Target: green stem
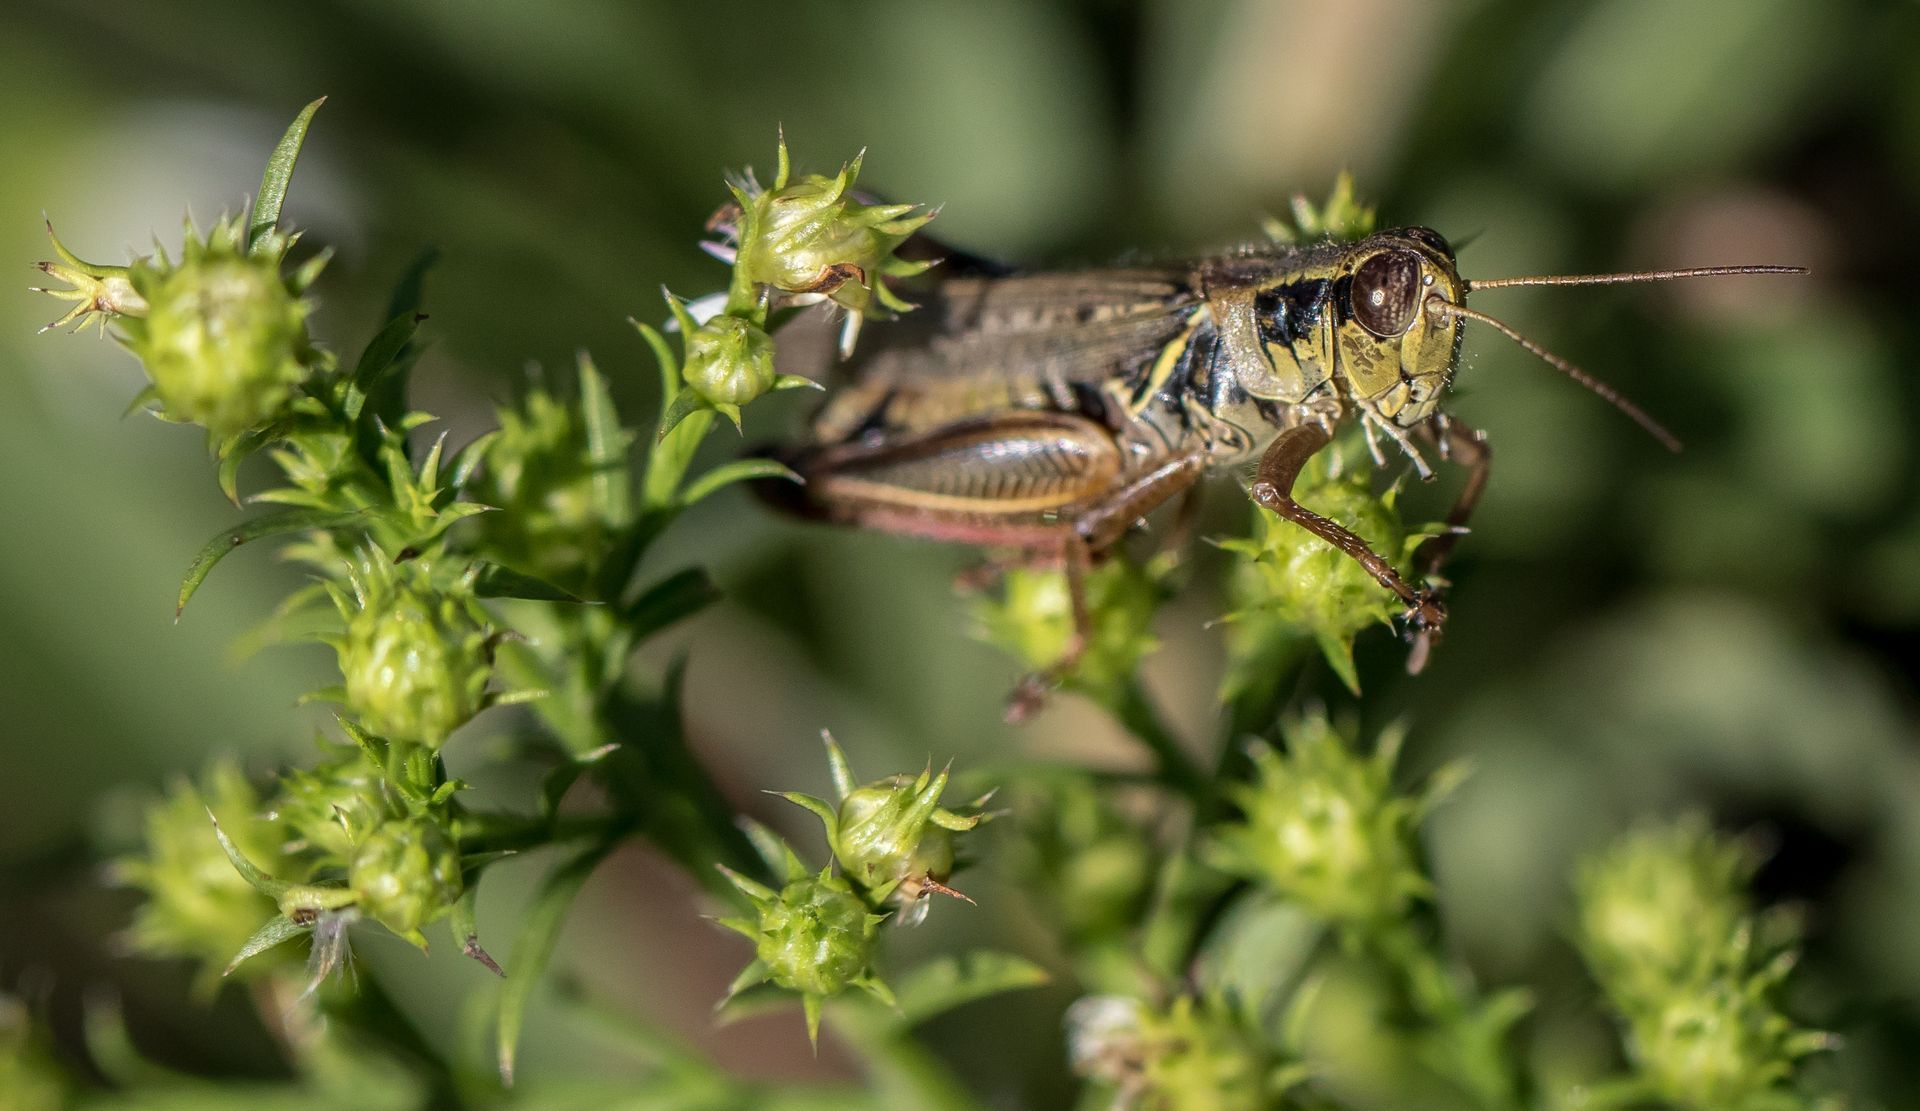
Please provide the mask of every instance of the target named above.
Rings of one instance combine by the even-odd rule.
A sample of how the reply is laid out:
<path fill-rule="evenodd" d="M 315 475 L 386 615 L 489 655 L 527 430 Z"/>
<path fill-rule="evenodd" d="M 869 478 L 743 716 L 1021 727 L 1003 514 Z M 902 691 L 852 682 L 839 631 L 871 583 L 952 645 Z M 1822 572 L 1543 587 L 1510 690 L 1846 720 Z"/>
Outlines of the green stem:
<path fill-rule="evenodd" d="M 1161 782 L 1180 791 L 1199 804 L 1210 796 L 1212 787 L 1196 760 L 1185 749 L 1167 726 L 1137 676 L 1131 676 L 1115 687 L 1104 701 L 1108 709 L 1127 730 L 1144 743 L 1154 756 Z"/>

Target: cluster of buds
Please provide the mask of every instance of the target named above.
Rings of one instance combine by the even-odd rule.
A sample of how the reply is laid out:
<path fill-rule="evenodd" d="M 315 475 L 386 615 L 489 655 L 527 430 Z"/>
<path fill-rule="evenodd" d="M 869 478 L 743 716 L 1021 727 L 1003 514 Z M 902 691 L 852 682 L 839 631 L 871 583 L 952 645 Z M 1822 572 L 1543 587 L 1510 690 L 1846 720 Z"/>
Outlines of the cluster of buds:
<path fill-rule="evenodd" d="M 1578 876 L 1578 945 L 1609 1001 L 1626 1021 L 1629 1050 L 1645 1097 L 1686 1107 L 1752 1107 L 1796 1105 L 1790 1086 L 1798 1061 L 1832 1045 L 1832 1036 L 1797 1026 L 1780 1008 L 1779 991 L 1796 958 L 1796 931 L 1784 916 L 1756 915 L 1746 890 L 1758 860 L 1748 847 L 1715 834 L 1703 819 L 1687 818 L 1675 823 L 1633 831 L 1583 865 Z"/>
<path fill-rule="evenodd" d="M 774 310 L 829 301 L 847 314 L 841 337 L 841 354 L 849 354 L 865 315 L 873 311 L 904 312 L 912 307 L 889 288 L 886 281 L 918 274 L 933 263 L 899 258 L 896 250 L 934 215 L 911 204 L 871 204 L 851 190 L 861 168 L 858 156 L 833 176 L 793 175 L 784 138 L 778 148 L 778 171 L 771 187 L 763 187 L 750 177 L 728 184 L 735 200 L 715 214 L 708 227 L 718 237 L 702 247 L 733 267 L 723 304 L 698 314 L 675 298 L 667 299 L 685 343 L 678 374 L 685 385 L 663 415 L 662 436 L 695 410 L 708 409 L 724 414 L 738 427 L 741 406 L 772 390 L 818 385 L 806 377 L 776 373 L 769 319 Z"/>
<path fill-rule="evenodd" d="M 1310 637 L 1350 691 L 1360 693 L 1352 653 L 1355 636 L 1371 626 L 1390 625 L 1405 607 L 1358 563 L 1311 534 L 1255 506 L 1252 535 L 1220 542 L 1222 548 L 1238 555 L 1227 589 L 1233 610 L 1227 615 L 1230 668 L 1227 696 L 1264 676 L 1272 643 Z M 1397 486 L 1377 494 L 1365 467 L 1341 476 L 1337 465 L 1321 463 L 1331 453 L 1323 453 L 1305 468 L 1295 488 L 1295 498 L 1321 515 L 1343 522 L 1404 574 L 1410 571 L 1413 553 L 1440 529 L 1436 526 L 1409 528 L 1397 508 Z"/>
<path fill-rule="evenodd" d="M 498 699 L 488 689 L 497 637 L 473 594 L 473 570 L 449 585 L 436 584 L 433 564 L 422 559 L 396 563 L 375 545 L 363 547 L 348 571 L 350 592 L 329 581 L 326 586 L 345 624 L 343 632 L 323 638 L 336 650 L 343 678 L 342 701 L 368 731 L 393 741 L 438 749 L 453 731 Z"/>
<path fill-rule="evenodd" d="M 754 916 L 725 918 L 719 923 L 754 941 L 756 957 L 729 989 L 727 1000 L 755 985 L 768 982 L 802 996 L 810 1038 L 816 1039 L 824 1001 L 853 987 L 891 1006 L 892 994 L 873 969 L 880 924 L 890 917 L 905 924 L 923 920 L 930 896 L 936 893 L 967 899 L 944 884 L 958 865 L 955 836 L 974 828 L 991 816 L 981 811 L 986 796 L 958 812 L 938 804 L 948 781 L 948 771 L 893 776 L 862 785 L 856 784 L 843 752 L 830 735 L 823 734 L 838 805 L 797 792 L 782 795 L 821 818 L 834 861 L 815 873 L 769 831 L 756 826 L 750 831 L 781 885 L 778 891 L 722 866 L 721 870 L 752 906 Z"/>
<path fill-rule="evenodd" d="M 838 805 L 794 791 L 782 796 L 814 813 L 822 820 L 834 859 L 874 906 L 898 908 L 903 923 L 917 923 L 925 917 L 928 895 L 937 894 L 966 898 L 945 884 L 957 866 L 954 835 L 972 830 L 989 817 L 982 809 L 991 793 L 956 812 L 938 805 L 949 780 L 948 768 L 934 774 L 930 766 L 916 776 L 901 774 L 857 786 L 842 750 L 828 733 L 822 732 Z"/>
<path fill-rule="evenodd" d="M 1285 729 L 1285 751 L 1262 747 L 1253 753 L 1253 781 L 1230 788 L 1230 796 L 1242 811 L 1242 818 L 1216 833 L 1212 855 L 1219 866 L 1296 901 L 1316 916 L 1336 925 L 1361 928 L 1402 918 L 1412 903 L 1430 896 L 1431 886 L 1420 868 L 1416 837 L 1420 821 L 1458 780 L 1457 772 L 1445 771 L 1414 796 L 1397 793 L 1391 780 L 1403 734 L 1395 729 L 1381 735 L 1371 756 L 1363 756 L 1323 718 L 1305 718 Z"/>
<path fill-rule="evenodd" d="M 303 296 L 325 262 L 324 255 L 288 274 L 283 264 L 294 237 L 268 230 L 249 245 L 244 217 L 217 221 L 203 238 L 189 222 L 178 262 L 161 249 L 122 268 L 81 261 L 54 238 L 53 247 L 59 260 L 40 263 L 41 270 L 73 287 L 48 293 L 75 302 L 73 310 L 49 327 L 91 319 L 116 321 L 121 341 L 142 363 L 151 381 L 151 395 L 164 419 L 202 425 L 219 446 L 283 413 L 307 378 L 329 360 L 310 343 L 306 322 L 312 306 Z"/>
<path fill-rule="evenodd" d="M 750 178 L 730 185 L 735 203 L 719 212 L 709 226 L 722 238 L 706 249 L 735 265 L 735 286 L 775 290 L 787 305 L 829 300 L 847 311 L 854 330 L 876 301 L 884 309 L 902 313 L 911 307 L 888 288 L 884 279 L 909 277 L 925 271 L 932 263 L 898 258 L 895 250 L 935 215 L 912 204 L 874 204 L 853 191 L 864 156 L 857 156 L 832 177 L 808 174 L 794 178 L 784 137 L 779 141 L 777 171 L 772 186 L 764 188 Z"/>
<path fill-rule="evenodd" d="M 1116 1108 L 1155 1108 L 1161 1111 L 1251 1111 L 1276 1106 L 1285 1089 L 1303 1078 L 1297 1071 L 1277 1064 L 1258 1038 L 1243 1028 L 1228 1008 L 1190 996 L 1179 997 L 1163 1010 L 1122 995 L 1085 996 L 1069 1008 L 1066 1018 L 1070 1064 L 1076 1075 L 1114 1091 Z"/>

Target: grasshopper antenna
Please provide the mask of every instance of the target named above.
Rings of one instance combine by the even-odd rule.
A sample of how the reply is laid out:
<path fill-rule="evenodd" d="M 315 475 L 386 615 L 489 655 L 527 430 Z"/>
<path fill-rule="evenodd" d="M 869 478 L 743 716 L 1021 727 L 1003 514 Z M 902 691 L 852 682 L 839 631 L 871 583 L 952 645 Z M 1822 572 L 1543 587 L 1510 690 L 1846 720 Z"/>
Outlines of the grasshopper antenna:
<path fill-rule="evenodd" d="M 1715 276 L 1771 274 L 1806 275 L 1809 271 L 1805 267 L 1774 265 L 1741 265 L 1686 268 L 1650 271 L 1579 275 L 1546 275 L 1513 277 L 1487 280 L 1465 280 L 1463 284 L 1468 293 L 1497 288 L 1523 286 L 1586 285 L 1620 284 Z"/>
<path fill-rule="evenodd" d="M 1568 360 L 1551 352 L 1505 323 L 1491 316 L 1448 301 L 1433 295 L 1426 300 L 1427 310 L 1436 314 L 1480 322 L 1495 329 L 1543 361 L 1609 403 L 1636 423 L 1672 452 L 1679 452 L 1683 445 L 1671 431 L 1608 384 L 1596 378 Z M 1604 275 L 1602 279 L 1632 280 L 1622 275 Z M 1556 279 L 1542 279 L 1540 284 L 1565 284 Z M 1535 279 L 1502 279 L 1507 283 L 1529 282 Z"/>

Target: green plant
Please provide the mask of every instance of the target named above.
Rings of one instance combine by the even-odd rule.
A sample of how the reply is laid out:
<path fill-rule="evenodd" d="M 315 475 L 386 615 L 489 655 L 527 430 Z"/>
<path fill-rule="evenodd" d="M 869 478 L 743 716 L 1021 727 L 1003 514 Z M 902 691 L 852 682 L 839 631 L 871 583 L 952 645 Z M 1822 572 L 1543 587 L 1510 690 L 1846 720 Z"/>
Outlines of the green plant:
<path fill-rule="evenodd" d="M 635 323 L 660 370 L 660 416 L 644 438 L 622 425 L 603 374 L 583 355 L 569 390 L 541 385 L 499 414 L 499 429 L 451 453 L 408 402 L 408 375 L 421 350 L 418 275 L 402 282 L 385 321 L 354 360 L 337 359 L 308 335 L 304 295 L 326 256 L 300 257 L 278 214 L 316 101 L 275 150 L 252 212 L 190 239 L 177 264 L 161 253 L 118 268 L 83 262 L 54 241 L 70 322 L 111 326 L 152 379 L 141 405 L 206 429 L 220 486 L 237 504 L 246 460 L 270 462 L 279 482 L 246 500 L 278 507 L 212 538 L 187 570 L 180 608 L 233 548 L 275 537 L 311 573 L 257 639 L 316 639 L 335 648 L 341 680 L 314 693 L 340 707 L 319 759 L 259 790 L 226 765 L 152 805 L 145 844 L 115 871 L 147 896 L 129 937 L 143 953 L 195 960 L 210 991 L 225 974 L 251 981 L 268 1020 L 284 1028 L 295 1079 L 278 1094 L 396 1106 L 511 1098 L 456 1062 L 400 1063 L 400 1046 L 381 1043 L 377 983 L 340 983 L 353 931 L 381 928 L 425 949 L 440 921 L 476 966 L 500 975 L 492 1064 L 511 1086 L 525 1007 L 553 957 L 568 904 L 615 846 L 642 837 L 696 878 L 720 923 L 753 943 L 722 1013 L 800 1003 L 810 1039 L 832 1031 L 867 1071 L 867 1088 L 831 1097 L 865 1106 L 968 1107 L 977 1100 L 912 1037 L 913 1026 L 971 1000 L 1041 984 L 1050 973 L 1028 957 L 982 950 L 889 968 L 888 931 L 920 919 L 971 854 L 997 852 L 1052 904 L 1053 965 L 1080 998 L 1066 1012 L 1070 1065 L 1094 1097 L 1140 1108 L 1603 1106 L 1658 1098 L 1686 1108 L 1798 1106 L 1799 1060 L 1827 1044 L 1777 1007 L 1792 939 L 1758 941 L 1737 852 L 1699 825 L 1628 841 L 1581 874 L 1578 942 L 1626 1035 L 1624 1075 L 1549 1092 L 1524 1053 L 1525 991 L 1483 989 L 1447 948 L 1420 825 L 1459 776 L 1446 770 L 1415 790 L 1395 781 L 1400 732 L 1365 746 L 1319 712 L 1281 714 L 1276 681 L 1316 646 L 1354 692 L 1353 638 L 1394 614 L 1354 564 L 1256 513 L 1255 538 L 1223 543 L 1233 562 L 1226 736 L 1210 769 L 1164 725 L 1139 676 L 1157 609 L 1179 588 L 1179 553 L 1102 563 L 1088 582 L 1095 636 L 1065 685 L 1112 713 L 1154 761 L 1135 783 L 1072 766 L 1002 768 L 1003 795 L 946 807 L 947 769 L 857 781 L 837 744 L 826 742 L 835 799 L 784 795 L 822 820 L 825 853 L 807 855 L 733 810 L 688 745 L 680 725 L 680 665 L 636 678 L 635 651 L 719 596 L 699 566 L 657 576 L 645 560 L 682 511 L 732 482 L 791 480 L 780 464 L 750 457 L 696 472 L 694 454 L 721 414 L 737 427 L 758 396 L 815 383 L 774 372 L 773 349 L 790 309 L 831 301 L 851 349 L 866 315 L 911 310 L 888 283 L 925 269 L 894 254 L 932 215 L 911 205 L 869 204 L 852 192 L 859 159 L 831 177 L 793 175 L 784 141 L 771 187 L 745 179 L 715 222 L 732 275 L 710 314 L 668 295 L 679 352 L 659 329 Z M 1073 620 L 1061 571 L 1020 567 L 976 607 L 982 634 L 1037 671 L 1064 656 Z M 509 704 L 530 717 L 514 756 L 546 767 L 531 804 L 516 812 L 475 807 L 443 758 L 469 720 Z M 741 1081 L 654 1031 L 632 1037 L 655 1066 L 639 1097 L 674 1106 L 804 1106 L 812 1094 Z M 1357 475 L 1311 471 L 1298 490 L 1403 559 L 1435 531 L 1403 521 L 1396 494 Z M 481 945 L 476 894 L 505 853 L 563 849 L 501 961 Z M 1297 204 L 1284 238 L 1363 235 L 1372 222 L 1344 178 L 1328 205 Z M 55 1106 L 64 1096 L 31 1039 L 0 1028 L 0 1082 Z M 129 1070 L 162 1095 L 219 1100 L 190 1081 Z M 563 805 L 579 780 L 597 784 L 593 805 Z M 304 973 L 287 943 L 306 937 Z"/>

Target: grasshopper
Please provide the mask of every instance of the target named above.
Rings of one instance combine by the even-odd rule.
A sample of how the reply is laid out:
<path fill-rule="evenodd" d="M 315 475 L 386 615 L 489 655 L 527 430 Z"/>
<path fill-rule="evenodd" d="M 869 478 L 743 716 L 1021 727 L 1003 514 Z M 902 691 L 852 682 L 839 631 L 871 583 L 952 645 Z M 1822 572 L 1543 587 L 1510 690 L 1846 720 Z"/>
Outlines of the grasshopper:
<path fill-rule="evenodd" d="M 1090 566 L 1159 505 L 1193 488 L 1205 474 L 1256 463 L 1252 500 L 1349 556 L 1403 603 L 1411 672 L 1420 670 L 1447 620 L 1439 575 L 1486 485 L 1491 457 L 1486 437 L 1443 412 L 1468 321 L 1491 327 L 1606 400 L 1675 451 L 1679 440 L 1631 401 L 1497 319 L 1465 306 L 1469 294 L 1507 286 L 1605 284 L 1719 275 L 1805 273 L 1803 268 L 1771 265 L 1720 266 L 1633 273 L 1464 279 L 1449 241 L 1425 227 L 1402 227 L 1349 242 L 1255 246 L 1182 264 L 1021 273 L 955 253 L 937 270 L 918 311 L 869 329 L 845 383 L 832 392 L 813 422 L 810 442 L 777 454 L 803 481 L 782 499 L 787 508 L 826 522 L 1000 549 L 1065 566 L 1077 632 L 1064 658 L 1046 674 L 1026 677 L 1009 706 L 1015 718 L 1076 664 L 1090 628 L 1083 585 Z M 1415 552 L 1413 576 L 1404 576 L 1354 532 L 1294 501 L 1292 488 L 1307 461 L 1356 422 L 1378 466 L 1387 464 L 1383 441 L 1399 452 L 1423 481 L 1435 477 L 1426 451 L 1467 471 L 1442 533 Z"/>

